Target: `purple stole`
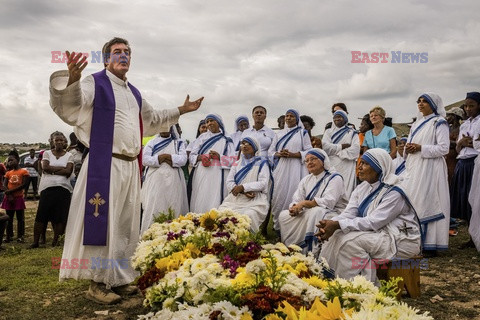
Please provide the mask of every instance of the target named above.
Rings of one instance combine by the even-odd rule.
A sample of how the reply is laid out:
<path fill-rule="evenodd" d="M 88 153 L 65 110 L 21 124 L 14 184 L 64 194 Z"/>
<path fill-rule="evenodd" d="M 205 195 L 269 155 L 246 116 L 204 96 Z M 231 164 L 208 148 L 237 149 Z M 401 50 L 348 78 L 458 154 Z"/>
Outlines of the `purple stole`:
<path fill-rule="evenodd" d="M 85 206 L 84 227 L 84 234 L 83 245 L 107 246 L 107 240 L 109 200 L 110 179 L 112 156 L 113 138 L 115 115 L 115 100 L 112 86 L 105 69 L 92 75 L 95 81 L 95 93 L 93 105 L 93 112 L 90 137 L 89 163 L 88 167 Z M 142 99 L 139 91 L 129 83 L 128 84 L 138 103 L 140 113 Z M 142 132 L 142 123 L 140 114 L 140 129 Z"/>

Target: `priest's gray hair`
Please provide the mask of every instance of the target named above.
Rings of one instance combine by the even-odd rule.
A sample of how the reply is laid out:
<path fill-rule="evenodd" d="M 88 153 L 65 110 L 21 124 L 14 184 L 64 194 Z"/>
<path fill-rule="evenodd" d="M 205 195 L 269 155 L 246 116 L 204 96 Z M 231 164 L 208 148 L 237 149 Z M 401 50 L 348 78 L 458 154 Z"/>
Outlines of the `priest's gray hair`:
<path fill-rule="evenodd" d="M 104 45 L 102 50 L 104 65 L 105 69 L 107 66 L 107 64 L 105 62 L 111 53 L 111 47 L 115 44 L 121 43 L 126 45 L 128 48 L 131 55 L 131 48 L 129 44 L 128 40 L 122 38 L 116 37 L 115 37 L 106 43 Z"/>

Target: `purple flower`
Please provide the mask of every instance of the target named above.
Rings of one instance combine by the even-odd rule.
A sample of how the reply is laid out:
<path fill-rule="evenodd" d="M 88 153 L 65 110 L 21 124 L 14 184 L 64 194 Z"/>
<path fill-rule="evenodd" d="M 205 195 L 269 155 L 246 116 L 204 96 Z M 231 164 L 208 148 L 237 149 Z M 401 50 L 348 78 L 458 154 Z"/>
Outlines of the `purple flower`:
<path fill-rule="evenodd" d="M 259 252 L 261 250 L 261 246 L 255 242 L 251 241 L 247 243 L 243 250 L 246 252 L 253 253 Z"/>
<path fill-rule="evenodd" d="M 230 238 L 230 234 L 227 232 L 218 232 L 214 234 L 213 233 L 213 237 L 226 237 L 228 239 Z"/>
<path fill-rule="evenodd" d="M 168 232 L 167 237 L 167 241 L 174 240 L 178 238 L 178 235 L 176 233 L 172 232 Z"/>
<path fill-rule="evenodd" d="M 222 263 L 222 267 L 225 269 L 229 269 L 230 273 L 230 277 L 233 278 L 235 277 L 237 268 L 240 266 L 240 263 L 234 260 L 228 255 L 228 254 L 224 256 Z"/>

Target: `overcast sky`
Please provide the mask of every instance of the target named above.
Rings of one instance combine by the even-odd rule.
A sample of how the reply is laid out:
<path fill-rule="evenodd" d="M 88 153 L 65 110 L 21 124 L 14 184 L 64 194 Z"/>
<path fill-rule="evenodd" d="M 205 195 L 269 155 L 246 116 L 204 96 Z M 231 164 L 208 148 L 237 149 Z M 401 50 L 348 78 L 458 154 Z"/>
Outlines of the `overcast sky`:
<path fill-rule="evenodd" d="M 467 91 L 480 91 L 480 1 L 370 1 L 268 0 L 128 1 L 54 1 L 0 0 L 0 142 L 46 142 L 50 133 L 57 129 L 68 135 L 73 129 L 59 120 L 49 106 L 49 77 L 52 72 L 67 68 L 61 63 L 52 63 L 52 51 L 99 51 L 105 42 L 116 35 L 128 39 L 132 47 L 132 61 L 128 78 L 151 104 L 161 109 L 180 106 L 188 93 L 192 98 L 205 97 L 201 110 L 181 117 L 180 123 L 187 139 L 194 138 L 198 121 L 208 113 L 215 112 L 223 117 L 227 129 L 231 134 L 235 117 L 241 114 L 251 114 L 252 106 L 263 105 L 268 109 L 267 125 L 276 128 L 276 118 L 290 108 L 297 108 L 300 113 L 312 116 L 317 123 L 312 133 L 322 134 L 325 123 L 331 120 L 330 107 L 335 102 L 346 102 L 353 123 L 375 105 L 381 105 L 396 122 L 406 122 L 416 115 L 416 99 L 422 92 L 431 91 L 439 94 L 446 105 L 463 99 Z M 387 63 L 352 63 L 352 51 L 388 53 Z M 427 61 L 423 63 L 392 63 L 392 50 L 407 53 L 427 53 Z M 84 71 L 84 76 L 103 69 L 102 63 L 90 63 Z"/>

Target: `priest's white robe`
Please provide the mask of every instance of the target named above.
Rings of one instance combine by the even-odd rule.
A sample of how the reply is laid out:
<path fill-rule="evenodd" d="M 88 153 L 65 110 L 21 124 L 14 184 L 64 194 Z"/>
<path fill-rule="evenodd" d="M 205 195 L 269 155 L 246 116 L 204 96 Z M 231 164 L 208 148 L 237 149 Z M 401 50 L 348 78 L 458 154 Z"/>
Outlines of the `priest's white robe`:
<path fill-rule="evenodd" d="M 313 239 L 319 221 L 325 219 L 330 219 L 339 214 L 346 207 L 347 201 L 344 188 L 343 179 L 339 174 L 329 173 L 325 179 L 326 171 L 317 175 L 309 174 L 301 180 L 289 206 L 290 207 L 299 202 L 307 199 L 307 196 L 319 181 L 323 179 L 316 194 L 312 200 L 316 201 L 317 206 L 303 210 L 298 216 L 291 216 L 289 210 L 283 210 L 279 216 L 279 220 L 282 242 L 288 246 L 292 244 L 298 245 L 308 250 L 307 245 L 317 239 Z"/>
<path fill-rule="evenodd" d="M 187 156 L 183 140 L 172 140 L 167 146 L 157 153 L 152 155 L 153 147 L 157 144 L 168 139 L 157 136 L 149 141 L 143 150 L 142 162 L 145 167 L 147 167 L 144 181 L 142 186 L 141 195 L 143 211 L 141 229 L 141 235 L 152 225 L 155 217 L 160 213 L 168 213 L 169 208 L 173 209 L 176 217 L 188 213 L 188 204 L 184 174 L 181 167 L 187 163 Z M 170 154 L 172 159 L 172 167 L 166 163 L 159 164 L 158 156 L 162 154 Z"/>
<path fill-rule="evenodd" d="M 65 237 L 65 242 L 62 258 L 72 263 L 73 259 L 86 259 L 90 261 L 88 268 L 60 268 L 60 280 L 68 278 L 87 279 L 106 284 L 107 288 L 130 284 L 138 274 L 130 265 L 124 268 L 124 261 L 130 259 L 134 252 L 138 242 L 140 229 L 140 173 L 138 161 L 126 161 L 112 157 L 111 167 L 104 170 L 111 170 L 109 198 L 107 246 L 84 246 L 83 242 L 86 190 L 89 156 L 87 156 L 80 171 L 72 197 Z M 66 87 L 68 80 L 68 71 L 57 71 L 50 76 L 50 104 L 53 110 L 63 121 L 72 126 L 77 137 L 85 146 L 89 146 L 95 89 L 94 80 L 91 75 Z M 107 74 L 112 84 L 116 105 L 113 144 L 112 153 L 135 157 L 141 152 L 141 140 L 138 103 L 128 86 L 128 82 L 119 79 L 107 70 Z M 148 136 L 154 135 L 161 126 L 171 126 L 178 122 L 180 114 L 178 108 L 167 110 L 156 110 L 143 98 L 141 112 L 143 123 L 143 135 Z M 92 268 L 92 259 L 100 260 L 109 262 L 107 268 Z M 114 263 L 121 263 L 120 267 Z"/>
<path fill-rule="evenodd" d="M 293 135 L 283 148 L 276 149 L 277 142 L 285 135 L 297 127 L 289 128 L 286 127 L 277 133 L 269 149 L 269 156 L 272 160 L 276 152 L 286 148 L 291 153 L 301 152 L 301 158 L 287 158 L 283 157 L 279 158 L 277 163 L 273 171 L 274 184 L 271 204 L 272 206 L 271 211 L 273 216 L 274 230 L 281 230 L 278 221 L 278 217 L 281 211 L 287 209 L 301 179 L 308 174 L 308 172 L 303 162 L 304 161 L 306 152 L 312 148 L 310 139 L 306 130 L 301 129 Z"/>
<path fill-rule="evenodd" d="M 341 174 L 344 180 L 345 192 L 348 200 L 356 185 L 356 174 L 355 170 L 360 151 L 360 144 L 357 132 L 350 127 L 349 130 L 341 139 L 336 142 L 332 141 L 332 136 L 344 128 L 345 127 L 339 128 L 334 125 L 325 131 L 322 141 L 323 148 L 329 157 L 331 164 L 339 174 Z M 350 144 L 350 147 L 342 149 L 342 144 Z"/>
<path fill-rule="evenodd" d="M 364 276 L 372 282 L 376 282 L 376 269 L 369 267 L 372 259 L 389 260 L 393 258 L 408 259 L 418 254 L 421 249 L 421 241 L 419 223 L 414 210 L 400 193 L 394 190 L 384 187 L 366 210 L 366 216 L 359 216 L 359 207 L 363 200 L 380 185 L 379 180 L 373 184 L 366 182 L 361 183 L 354 191 L 345 210 L 339 215 L 331 219 L 339 222 L 340 227 L 322 247 L 320 255 L 326 259 L 329 265 L 335 272 L 336 276 L 347 279 L 360 275 Z M 366 269 L 359 267 L 355 264 L 359 261 L 368 261 Z"/>
<path fill-rule="evenodd" d="M 205 141 L 214 136 L 222 134 L 223 133 L 212 133 L 209 130 L 198 137 L 190 154 L 189 159 L 195 171 L 190 177 L 192 179 L 192 192 L 190 204 L 190 212 L 203 213 L 208 211 L 213 208 L 218 208 L 228 193 L 226 186 L 226 182 L 231 166 L 236 160 L 236 155 L 232 141 L 228 142 L 225 138 L 218 139 L 213 146 L 206 151 L 207 155 L 210 149 L 216 151 L 221 157 L 221 161 L 212 161 L 211 166 L 205 166 L 202 160 L 198 161 L 199 152 Z M 223 155 L 226 143 L 227 145 L 226 154 Z M 223 189 L 223 198 L 222 196 Z"/>
<path fill-rule="evenodd" d="M 227 209 L 227 208 L 239 213 L 248 215 L 251 220 L 251 231 L 258 232 L 260 226 L 266 218 L 269 208 L 268 195 L 270 176 L 270 170 L 267 163 L 264 164 L 260 171 L 260 161 L 256 163 L 240 183 L 244 188 L 244 192 L 255 192 L 255 198 L 249 198 L 242 194 L 235 196 L 231 193 L 232 189 L 238 185 L 235 182 L 235 175 L 251 161 L 246 161 L 243 157 L 232 166 L 226 181 L 227 188 L 229 193 L 219 208 L 219 209 Z"/>
<path fill-rule="evenodd" d="M 402 184 L 403 188 L 409 197 L 423 226 L 423 232 L 426 232 L 426 237 L 424 241 L 424 250 L 444 250 L 448 248 L 450 215 L 450 200 L 448 183 L 446 162 L 444 156 L 448 153 L 450 144 L 449 135 L 449 129 L 442 117 L 432 114 L 418 120 L 412 125 L 409 136 L 407 141 L 421 145 L 421 151 L 411 154 L 406 154 L 406 169 L 403 176 L 404 180 Z M 412 138 L 412 134 L 422 122 L 431 119 L 422 126 Z"/>

